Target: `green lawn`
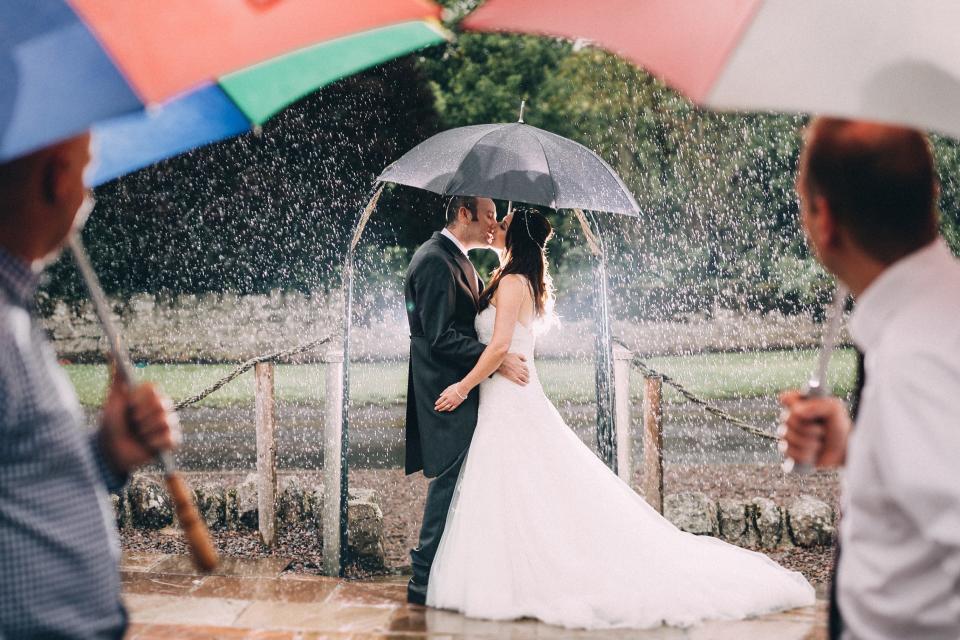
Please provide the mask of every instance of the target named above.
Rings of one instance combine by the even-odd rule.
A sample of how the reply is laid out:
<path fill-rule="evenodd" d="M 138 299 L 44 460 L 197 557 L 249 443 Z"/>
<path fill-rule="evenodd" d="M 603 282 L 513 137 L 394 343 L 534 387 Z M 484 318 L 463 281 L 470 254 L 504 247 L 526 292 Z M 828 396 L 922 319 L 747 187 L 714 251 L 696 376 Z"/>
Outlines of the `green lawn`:
<path fill-rule="evenodd" d="M 807 379 L 815 363 L 816 352 L 811 350 L 707 354 L 650 358 L 647 363 L 653 368 L 677 380 L 697 395 L 713 399 L 766 396 L 787 388 L 799 386 Z M 408 367 L 405 363 L 356 363 L 352 369 L 352 399 L 357 403 L 386 404 L 404 402 Z M 545 360 L 538 363 L 539 373 L 548 394 L 557 401 L 590 402 L 594 399 L 593 368 L 591 361 Z M 138 370 L 142 379 L 154 381 L 176 401 L 193 395 L 222 377 L 234 368 L 230 365 L 149 365 Z M 276 381 L 278 399 L 289 402 L 321 402 L 324 394 L 324 365 L 282 365 L 277 368 Z M 66 365 L 66 369 L 84 405 L 98 405 L 102 402 L 107 376 L 104 365 Z M 203 406 L 218 406 L 253 403 L 253 375 L 251 370 L 202 401 Z M 855 354 L 848 349 L 836 352 L 831 364 L 830 380 L 838 393 L 846 393 L 853 387 Z M 642 377 L 634 371 L 631 384 L 632 394 L 638 398 L 641 392 Z M 664 392 L 667 402 L 679 400 L 679 396 L 669 388 Z"/>

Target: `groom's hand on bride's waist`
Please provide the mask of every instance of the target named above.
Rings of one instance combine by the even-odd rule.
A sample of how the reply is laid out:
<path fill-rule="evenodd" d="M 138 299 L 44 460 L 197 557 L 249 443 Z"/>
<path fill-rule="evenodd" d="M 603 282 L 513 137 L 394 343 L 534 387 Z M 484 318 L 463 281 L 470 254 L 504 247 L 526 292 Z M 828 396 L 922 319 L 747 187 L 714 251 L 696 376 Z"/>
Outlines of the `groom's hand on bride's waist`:
<path fill-rule="evenodd" d="M 529 370 L 526 364 L 526 358 L 522 355 L 508 352 L 497 371 L 501 375 L 507 379 L 519 385 L 524 386 L 529 382 Z"/>

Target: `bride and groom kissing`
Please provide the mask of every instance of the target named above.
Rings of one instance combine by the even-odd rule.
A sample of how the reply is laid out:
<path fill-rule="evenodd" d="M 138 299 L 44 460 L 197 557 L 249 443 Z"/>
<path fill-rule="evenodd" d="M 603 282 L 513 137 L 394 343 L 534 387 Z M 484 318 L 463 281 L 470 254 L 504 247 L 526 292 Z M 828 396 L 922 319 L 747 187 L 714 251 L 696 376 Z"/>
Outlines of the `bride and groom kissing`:
<path fill-rule="evenodd" d="M 417 250 L 406 272 L 405 295 L 411 337 L 406 424 L 406 473 L 422 472 L 430 479 L 418 546 L 411 551 L 413 575 L 408 584 L 408 601 L 488 619 L 532 618 L 571 628 L 647 628 L 665 624 L 686 626 L 705 619 L 732 619 L 814 604 L 814 589 L 800 573 L 786 570 L 762 554 L 678 530 L 609 470 L 565 423 L 542 389 L 534 359 L 535 329 L 550 317 L 553 297 L 546 259 L 546 245 L 553 233 L 549 221 L 535 209 L 521 206 L 498 222 L 494 202 L 488 198 L 455 195 L 447 205 L 446 224 Z M 491 248 L 499 252 L 500 266 L 485 287 L 466 254 L 474 248 Z"/>

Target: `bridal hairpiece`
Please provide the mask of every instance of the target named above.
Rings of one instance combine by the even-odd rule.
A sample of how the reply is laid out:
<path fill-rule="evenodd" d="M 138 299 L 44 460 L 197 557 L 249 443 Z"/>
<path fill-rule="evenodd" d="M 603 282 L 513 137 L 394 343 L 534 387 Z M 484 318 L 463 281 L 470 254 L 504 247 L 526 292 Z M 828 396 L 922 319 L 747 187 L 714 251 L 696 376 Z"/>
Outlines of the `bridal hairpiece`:
<path fill-rule="evenodd" d="M 542 244 L 535 239 L 532 235 L 529 225 L 529 215 L 527 211 L 522 211 L 522 213 L 528 235 L 529 238 L 543 251 L 545 248 L 544 244 Z"/>

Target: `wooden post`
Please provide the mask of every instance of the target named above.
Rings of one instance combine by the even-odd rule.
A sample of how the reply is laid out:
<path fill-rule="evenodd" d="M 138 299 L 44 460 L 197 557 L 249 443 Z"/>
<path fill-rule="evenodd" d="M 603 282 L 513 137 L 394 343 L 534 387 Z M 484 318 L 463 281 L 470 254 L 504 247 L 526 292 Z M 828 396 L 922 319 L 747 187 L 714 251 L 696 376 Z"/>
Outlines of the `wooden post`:
<path fill-rule="evenodd" d="M 644 428 L 643 441 L 643 456 L 644 460 L 643 475 L 643 494 L 647 502 L 659 512 L 663 513 L 663 465 L 662 396 L 662 378 L 655 376 L 646 376 L 644 382 L 643 417 Z"/>
<path fill-rule="evenodd" d="M 633 482 L 632 446 L 630 408 L 630 368 L 632 353 L 622 345 L 615 345 L 613 349 L 614 370 L 614 387 L 616 447 L 618 476 L 631 487 Z"/>
<path fill-rule="evenodd" d="M 255 396 L 258 506 L 258 520 L 259 532 L 263 543 L 269 547 L 273 547 L 276 541 L 276 504 L 277 482 L 276 464 L 274 367 L 273 363 L 265 362 L 255 364 Z"/>
<path fill-rule="evenodd" d="M 340 576 L 342 572 L 342 537 L 341 532 L 343 524 L 341 515 L 344 498 L 342 488 L 343 455 L 342 438 L 344 386 L 343 382 L 344 368 L 343 352 L 338 349 L 327 352 L 324 359 L 326 364 L 325 383 L 325 417 L 323 443 L 324 447 L 322 535 L 323 539 L 323 573 L 329 576 Z"/>

